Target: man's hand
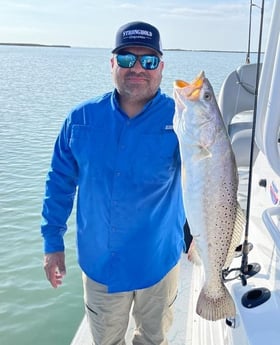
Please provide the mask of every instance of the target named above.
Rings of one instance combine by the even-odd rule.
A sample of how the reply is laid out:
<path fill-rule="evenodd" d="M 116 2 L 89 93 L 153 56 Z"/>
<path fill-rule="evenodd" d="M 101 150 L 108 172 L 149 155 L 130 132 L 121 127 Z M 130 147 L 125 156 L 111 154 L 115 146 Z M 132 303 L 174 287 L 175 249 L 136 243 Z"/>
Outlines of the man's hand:
<path fill-rule="evenodd" d="M 65 260 L 65 256 L 64 252 L 57 252 L 53 253 L 45 254 L 44 259 L 44 267 L 47 278 L 50 282 L 53 287 L 56 288 L 60 285 L 62 284 L 62 280 L 64 276 L 66 273 Z"/>

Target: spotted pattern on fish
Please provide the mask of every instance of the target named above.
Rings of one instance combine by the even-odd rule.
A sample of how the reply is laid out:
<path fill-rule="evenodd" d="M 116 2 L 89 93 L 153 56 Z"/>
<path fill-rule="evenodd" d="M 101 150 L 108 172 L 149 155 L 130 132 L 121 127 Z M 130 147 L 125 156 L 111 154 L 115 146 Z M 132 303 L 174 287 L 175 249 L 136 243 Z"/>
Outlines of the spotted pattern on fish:
<path fill-rule="evenodd" d="M 205 275 L 205 281 L 198 298 L 196 312 L 203 318 L 214 321 L 223 318 L 234 317 L 236 313 L 235 304 L 223 281 L 222 270 L 231 264 L 236 246 L 240 243 L 241 235 L 244 229 L 245 217 L 237 201 L 238 174 L 235 159 L 222 117 L 219 110 L 211 84 L 205 77 L 203 72 L 191 83 L 180 80 L 174 83 L 174 96 L 176 107 L 173 123 L 179 142 L 182 165 L 182 184 L 184 205 L 186 214 L 193 238 L 193 243 L 190 248 L 188 255 L 192 261 L 201 262 L 203 266 Z"/>

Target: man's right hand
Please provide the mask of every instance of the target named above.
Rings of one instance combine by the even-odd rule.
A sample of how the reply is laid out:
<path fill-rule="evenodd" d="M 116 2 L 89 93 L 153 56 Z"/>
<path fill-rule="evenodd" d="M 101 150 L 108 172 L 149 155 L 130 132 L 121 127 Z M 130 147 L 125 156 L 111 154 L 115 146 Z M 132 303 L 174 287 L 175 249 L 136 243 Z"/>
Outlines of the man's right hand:
<path fill-rule="evenodd" d="M 62 280 L 66 273 L 65 260 L 65 256 L 64 252 L 56 252 L 54 253 L 49 253 L 44 255 L 44 268 L 46 275 L 47 278 L 50 282 L 53 287 L 56 288 L 62 284 Z"/>

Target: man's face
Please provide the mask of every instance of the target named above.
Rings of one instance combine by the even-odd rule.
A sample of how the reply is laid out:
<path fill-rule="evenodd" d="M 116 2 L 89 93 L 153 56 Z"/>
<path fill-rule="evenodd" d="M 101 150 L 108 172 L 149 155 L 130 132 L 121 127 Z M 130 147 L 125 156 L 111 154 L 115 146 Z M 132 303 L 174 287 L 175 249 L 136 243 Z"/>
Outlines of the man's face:
<path fill-rule="evenodd" d="M 112 73 L 113 79 L 117 90 L 122 100 L 126 99 L 131 101 L 140 102 L 147 102 L 154 96 L 158 89 L 160 85 L 162 77 L 162 72 L 164 65 L 163 61 L 160 61 L 159 65 L 156 69 L 152 70 L 147 70 L 142 67 L 139 59 L 132 68 L 121 68 L 118 64 L 115 56 L 111 59 Z M 157 55 L 156 52 L 151 49 L 142 47 L 129 47 L 122 50 L 127 53 L 131 53 L 137 55 Z"/>

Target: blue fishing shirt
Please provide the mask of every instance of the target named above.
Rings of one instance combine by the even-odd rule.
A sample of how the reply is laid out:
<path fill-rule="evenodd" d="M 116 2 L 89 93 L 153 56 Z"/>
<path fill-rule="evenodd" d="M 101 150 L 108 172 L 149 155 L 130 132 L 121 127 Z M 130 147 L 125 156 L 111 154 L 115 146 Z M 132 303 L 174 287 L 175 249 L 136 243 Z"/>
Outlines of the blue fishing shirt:
<path fill-rule="evenodd" d="M 115 91 L 81 104 L 69 114 L 56 141 L 51 164 L 46 183 L 46 189 L 42 212 L 43 218 L 41 230 L 44 240 L 45 254 L 64 250 L 63 236 L 67 228 L 66 223 L 72 210 L 75 197 L 77 193 L 77 243 L 78 261 L 81 268 L 91 279 L 108 286 L 108 292 L 129 291 L 149 287 L 160 281 L 177 263 L 184 247 L 183 228 L 185 217 L 182 200 L 181 187 L 179 145 L 172 125 L 174 110 L 174 101 L 159 90 L 156 95 L 136 117 L 130 118 L 120 109 Z"/>

